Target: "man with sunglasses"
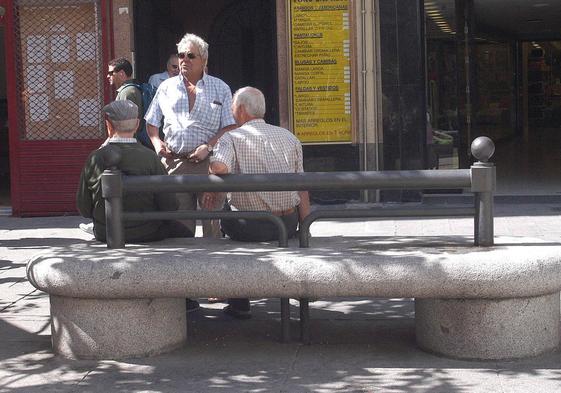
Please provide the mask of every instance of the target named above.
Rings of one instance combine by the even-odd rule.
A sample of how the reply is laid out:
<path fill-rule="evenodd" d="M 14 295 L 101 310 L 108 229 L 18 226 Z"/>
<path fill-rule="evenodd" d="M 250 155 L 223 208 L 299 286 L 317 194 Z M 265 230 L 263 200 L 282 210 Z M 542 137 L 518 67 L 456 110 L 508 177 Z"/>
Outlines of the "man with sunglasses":
<path fill-rule="evenodd" d="M 161 83 L 169 78 L 179 75 L 179 70 L 178 57 L 175 53 L 170 55 L 167 61 L 166 66 L 166 70 L 160 73 L 155 74 L 150 77 L 148 82 L 157 89 Z"/>
<path fill-rule="evenodd" d="M 208 75 L 205 71 L 208 59 L 208 44 L 199 36 L 187 33 L 177 45 L 180 72 L 178 76 L 167 79 L 161 83 L 146 113 L 147 131 L 155 150 L 162 158 L 162 162 L 170 175 L 199 174 L 208 174 L 209 156 L 219 137 L 229 130 L 235 128 L 235 121 L 231 110 L 232 96 L 229 86 L 220 79 Z M 181 210 L 197 210 L 197 205 L 202 206 L 202 194 L 189 194 L 183 193 L 178 195 Z M 203 237 L 221 237 L 218 220 L 203 221 Z M 195 230 L 195 221 L 185 219 L 184 223 L 189 229 Z M 222 208 L 223 201 L 217 199 L 216 205 L 207 207 L 213 210 Z M 164 141 L 160 139 L 158 130 L 163 120 Z"/>
<path fill-rule="evenodd" d="M 132 78 L 133 68 L 130 62 L 125 58 L 117 58 L 112 60 L 108 64 L 108 68 L 107 79 L 110 85 L 115 88 L 117 94 L 115 100 L 128 100 L 133 102 L 139 109 L 139 116 L 140 124 L 137 131 L 142 127 L 142 115 L 144 112 L 141 90 L 135 86 L 134 79 Z"/>

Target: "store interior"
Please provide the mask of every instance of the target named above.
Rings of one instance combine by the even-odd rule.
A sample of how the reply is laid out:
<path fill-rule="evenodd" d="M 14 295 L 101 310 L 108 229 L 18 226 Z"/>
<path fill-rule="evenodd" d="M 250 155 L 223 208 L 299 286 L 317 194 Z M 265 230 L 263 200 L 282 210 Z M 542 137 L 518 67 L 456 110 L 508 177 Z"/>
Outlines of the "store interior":
<path fill-rule="evenodd" d="M 453 168 L 466 167 L 471 161 L 468 152 L 469 141 L 482 135 L 492 138 L 496 145 L 496 152 L 492 160 L 497 165 L 497 194 L 542 195 L 561 195 L 561 41 L 561 33 L 558 28 L 561 22 L 561 2 L 521 0 L 426 0 L 424 4 L 426 21 L 427 75 L 427 111 L 433 134 L 438 168 Z M 467 38 L 463 31 L 469 31 Z"/>

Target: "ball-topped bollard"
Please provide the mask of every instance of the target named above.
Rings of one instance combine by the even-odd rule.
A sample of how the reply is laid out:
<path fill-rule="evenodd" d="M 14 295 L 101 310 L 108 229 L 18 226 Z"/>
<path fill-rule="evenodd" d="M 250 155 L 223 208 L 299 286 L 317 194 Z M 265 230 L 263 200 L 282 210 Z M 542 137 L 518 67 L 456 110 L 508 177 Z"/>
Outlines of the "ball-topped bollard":
<path fill-rule="evenodd" d="M 484 163 L 489 161 L 489 160 L 493 155 L 495 151 L 495 147 L 494 143 L 490 138 L 485 136 L 481 136 L 472 141 L 471 148 L 471 152 L 473 156 L 479 161 Z"/>
<path fill-rule="evenodd" d="M 103 155 L 103 161 L 105 169 L 116 169 L 121 159 L 121 153 L 119 149 L 110 144 L 104 148 Z"/>

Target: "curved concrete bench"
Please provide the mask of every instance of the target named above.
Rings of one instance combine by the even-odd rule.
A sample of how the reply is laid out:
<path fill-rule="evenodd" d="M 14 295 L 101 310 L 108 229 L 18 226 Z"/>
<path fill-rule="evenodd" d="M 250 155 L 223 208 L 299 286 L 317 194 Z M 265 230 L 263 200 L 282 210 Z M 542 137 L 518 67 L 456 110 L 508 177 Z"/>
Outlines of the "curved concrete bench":
<path fill-rule="evenodd" d="M 103 245 L 82 244 L 55 249 L 34 258 L 28 263 L 28 278 L 35 287 L 48 293 L 51 299 L 52 339 L 55 352 L 71 358 L 116 358 L 153 355 L 184 345 L 186 338 L 185 297 L 269 297 L 312 298 L 347 296 L 378 297 L 414 297 L 417 341 L 426 350 L 458 358 L 494 359 L 515 358 L 536 355 L 558 347 L 560 326 L 561 245 L 540 244 L 534 239 L 497 238 L 497 245 L 489 248 L 474 248 L 468 238 L 352 238 L 314 238 L 314 249 L 278 248 L 274 245 L 237 243 L 226 240 L 200 239 L 173 239 L 148 246 L 132 245 L 124 249 L 108 249 Z"/>

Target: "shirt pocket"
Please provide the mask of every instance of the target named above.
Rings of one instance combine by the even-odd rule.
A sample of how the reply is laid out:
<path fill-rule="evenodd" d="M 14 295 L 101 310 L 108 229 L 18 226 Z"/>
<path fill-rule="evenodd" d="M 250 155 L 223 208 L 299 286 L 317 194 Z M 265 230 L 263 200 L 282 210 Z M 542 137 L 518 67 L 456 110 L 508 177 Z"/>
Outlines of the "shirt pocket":
<path fill-rule="evenodd" d="M 211 102 L 205 103 L 205 110 L 204 108 L 205 115 L 206 125 L 208 129 L 214 131 L 219 131 L 221 123 L 222 105 L 220 102 L 215 100 Z"/>

